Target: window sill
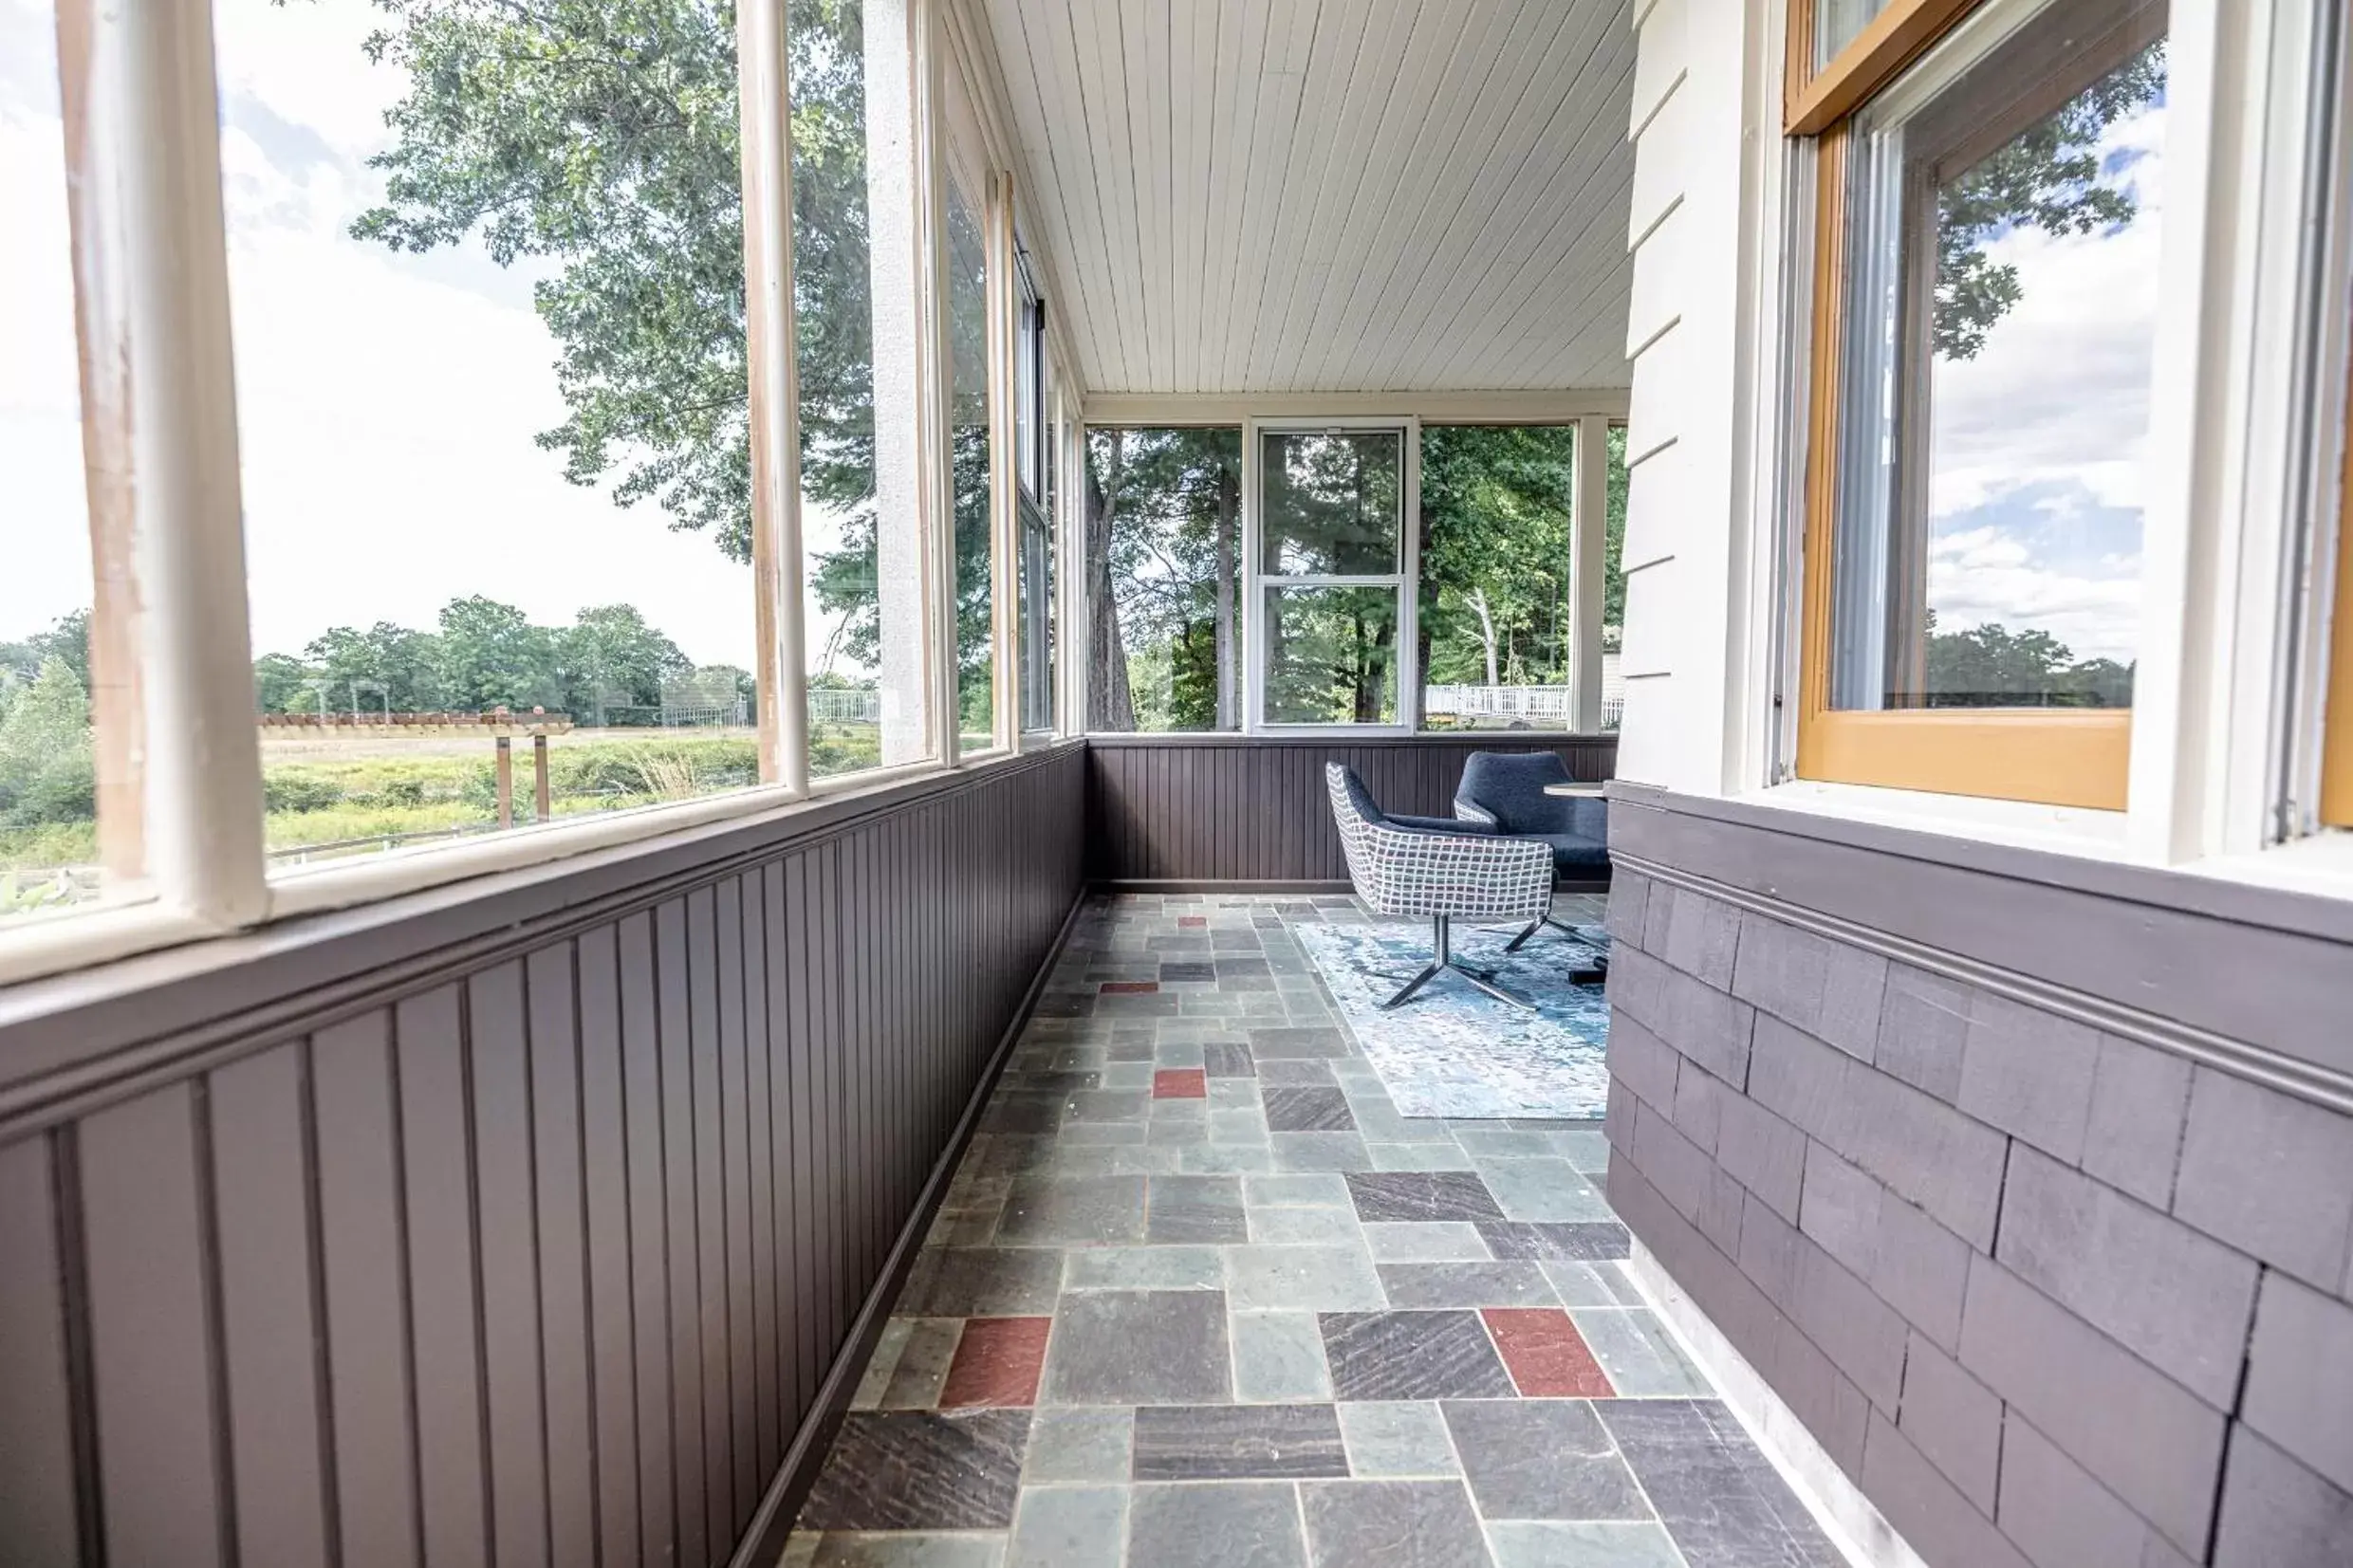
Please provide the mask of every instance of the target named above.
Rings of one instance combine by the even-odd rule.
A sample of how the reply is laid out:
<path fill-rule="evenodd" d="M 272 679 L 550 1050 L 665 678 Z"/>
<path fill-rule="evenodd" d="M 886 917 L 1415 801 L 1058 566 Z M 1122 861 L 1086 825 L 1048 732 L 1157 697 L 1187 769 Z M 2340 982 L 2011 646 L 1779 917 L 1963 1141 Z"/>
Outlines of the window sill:
<path fill-rule="evenodd" d="M 2353 901 L 2353 829 L 2324 829 L 2314 835 L 2250 853 L 2213 857 L 2177 865 L 2175 869 L 2195 876 L 2252 888 L 2297 893 Z"/>
<path fill-rule="evenodd" d="M 1734 797 L 1744 802 L 1834 819 L 2123 863 L 2138 863 L 2126 841 L 2126 813 L 1813 780 L 1797 780 Z"/>
<path fill-rule="evenodd" d="M 675 839 L 680 843 L 773 821 L 783 832 L 806 812 L 836 815 L 863 797 L 984 771 L 977 764 L 1000 766 L 1034 759 L 996 753 L 966 759 L 957 768 L 927 763 L 832 776 L 816 782 L 806 797 L 776 785 L 754 786 L 724 795 L 528 827 L 456 845 L 435 845 L 319 865 L 271 880 L 268 916 L 250 927 L 229 927 L 165 905 L 146 903 L 97 909 L 0 933 L 0 988 L 192 944 L 204 944 L 269 929 L 301 916 L 368 906 L 476 881 L 494 889 L 511 876 L 612 851 L 644 852 L 657 839 Z M 458 889 L 450 896 L 472 897 L 472 889 Z"/>

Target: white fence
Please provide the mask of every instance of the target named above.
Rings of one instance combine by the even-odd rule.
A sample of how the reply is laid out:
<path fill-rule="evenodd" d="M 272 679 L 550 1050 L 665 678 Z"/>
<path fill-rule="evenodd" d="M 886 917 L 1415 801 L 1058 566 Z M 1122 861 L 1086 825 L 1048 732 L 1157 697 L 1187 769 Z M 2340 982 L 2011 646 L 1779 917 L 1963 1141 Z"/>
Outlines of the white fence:
<path fill-rule="evenodd" d="M 806 692 L 810 718 L 815 721 L 840 724 L 877 725 L 880 723 L 880 692 L 875 689 L 812 688 Z"/>
<path fill-rule="evenodd" d="M 1426 716 L 1449 716 L 1460 719 L 1520 721 L 1533 728 L 1566 728 L 1573 719 L 1574 692 L 1566 686 L 1511 686 L 1434 685 L 1424 688 L 1423 710 Z"/>

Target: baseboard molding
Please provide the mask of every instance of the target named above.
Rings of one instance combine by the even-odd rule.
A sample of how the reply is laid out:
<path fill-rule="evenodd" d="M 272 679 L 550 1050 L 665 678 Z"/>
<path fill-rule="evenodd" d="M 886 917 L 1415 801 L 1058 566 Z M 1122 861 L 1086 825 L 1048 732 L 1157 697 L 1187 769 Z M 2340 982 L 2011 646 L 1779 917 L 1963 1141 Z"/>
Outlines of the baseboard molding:
<path fill-rule="evenodd" d="M 1929 1568 L 1788 1408 L 1673 1279 L 1638 1237 L 1633 1242 L 1628 1269 L 1642 1295 L 1694 1361 L 1710 1376 L 1732 1412 L 1840 1550 L 1856 1568 Z"/>
<path fill-rule="evenodd" d="M 1352 893 L 1352 885 L 1347 879 L 1264 879 L 1106 878 L 1094 880 L 1090 885 L 1094 890 L 1106 893 L 1170 894 L 1298 895 L 1344 895 Z"/>
<path fill-rule="evenodd" d="M 892 1248 L 880 1275 L 862 1303 L 844 1346 L 825 1375 L 810 1412 L 795 1434 L 752 1519 L 729 1559 L 729 1568 L 770 1568 L 781 1559 L 789 1529 L 815 1481 L 905 1282 L 1007 1063 L 1062 955 L 1090 892 L 1082 887 L 1007 1027 Z"/>

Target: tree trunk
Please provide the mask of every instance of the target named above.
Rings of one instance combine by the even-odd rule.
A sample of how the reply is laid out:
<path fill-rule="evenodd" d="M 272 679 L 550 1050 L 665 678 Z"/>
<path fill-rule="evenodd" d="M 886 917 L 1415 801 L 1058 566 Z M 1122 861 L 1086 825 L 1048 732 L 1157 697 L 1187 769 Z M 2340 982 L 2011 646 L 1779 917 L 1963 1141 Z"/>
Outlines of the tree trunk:
<path fill-rule="evenodd" d="M 1238 475 L 1221 462 L 1216 486 L 1215 549 L 1216 567 L 1215 650 L 1215 725 L 1221 730 L 1238 727 L 1240 668 L 1235 637 L 1235 526 L 1238 498 Z"/>
<path fill-rule="evenodd" d="M 1134 708 L 1110 568 L 1110 544 L 1118 495 L 1123 470 L 1125 432 L 1109 431 L 1110 452 L 1102 485 L 1088 465 L 1084 484 L 1085 538 L 1085 588 L 1088 603 L 1088 729 L 1108 732 L 1127 732 L 1135 729 Z"/>
<path fill-rule="evenodd" d="M 1478 616 L 1485 656 L 1485 667 L 1488 686 L 1491 688 L 1499 684 L 1497 642 L 1495 628 L 1488 600 L 1482 587 L 1470 594 L 1468 600 Z"/>

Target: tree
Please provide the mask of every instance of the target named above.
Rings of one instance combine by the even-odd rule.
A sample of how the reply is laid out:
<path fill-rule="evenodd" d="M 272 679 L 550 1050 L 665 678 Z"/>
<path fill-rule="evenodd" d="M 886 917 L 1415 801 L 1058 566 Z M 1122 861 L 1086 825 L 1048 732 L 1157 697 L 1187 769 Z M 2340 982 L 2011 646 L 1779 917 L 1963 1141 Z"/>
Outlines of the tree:
<path fill-rule="evenodd" d="M 1898 693 L 1928 707 L 2130 707 L 2134 670 L 2104 657 L 2077 661 L 2069 649 L 2047 632 L 2031 628 L 2014 633 L 1998 623 L 1986 623 L 1955 633 L 1937 633 L 1934 611 L 1929 612 L 1922 652 L 1924 672 L 1918 693 Z"/>
<path fill-rule="evenodd" d="M 557 673 L 553 636 L 546 629 L 530 625 L 522 610 L 477 596 L 451 600 L 438 615 L 439 634 L 433 648 L 435 682 L 454 708 L 482 711 L 502 706 L 521 711 L 538 705 L 559 710 L 563 688 Z"/>
<path fill-rule="evenodd" d="M 1239 430 L 1228 428 L 1095 430 L 1088 434 L 1083 506 L 1087 591 L 1093 609 L 1088 655 L 1090 727 L 1106 729 L 1205 729 L 1232 726 L 1239 716 L 1238 598 Z"/>
<path fill-rule="evenodd" d="M 0 642 L 0 674 L 13 673 L 18 680 L 29 683 L 37 678 L 45 663 L 52 657 L 62 660 L 86 692 L 89 685 L 88 636 L 91 611 L 79 608 L 57 619 L 49 628 L 15 642 Z"/>
<path fill-rule="evenodd" d="M 346 710 L 381 706 L 395 712 L 435 711 L 452 706 L 454 701 L 441 685 L 442 652 L 435 636 L 380 620 L 365 630 L 344 626 L 332 627 L 306 646 L 306 659 L 327 685 L 330 707 Z"/>
<path fill-rule="evenodd" d="M 261 655 L 252 662 L 257 710 L 267 714 L 314 710 L 312 692 L 322 678 L 314 669 L 292 655 L 272 653 Z"/>
<path fill-rule="evenodd" d="M 26 687 L 12 697 L 0 720 L 0 824 L 16 825 L 92 821 L 95 816 L 95 766 L 86 687 L 63 654 L 50 654 Z"/>
<path fill-rule="evenodd" d="M 2068 101 L 2064 107 L 1937 189 L 1937 265 L 1932 334 L 1936 355 L 1946 360 L 1970 360 L 1981 349 L 1992 325 L 2017 303 L 2023 290 L 2015 266 L 1992 263 L 1983 249 L 1987 242 L 2012 228 L 2031 225 L 2056 236 L 2130 223 L 2138 207 L 2127 191 L 2104 182 L 2099 145 L 2108 127 L 2160 97 L 2166 83 L 2166 48 L 2161 39 Z"/>
<path fill-rule="evenodd" d="M 1573 427 L 1430 426 L 1423 431 L 1421 451 L 1420 656 L 1425 680 L 1441 684 L 1563 684 L 1574 653 L 1573 517 L 1576 469 Z"/>
<path fill-rule="evenodd" d="M 665 685 L 694 671 L 694 665 L 673 640 L 649 625 L 635 606 L 616 604 L 583 608 L 572 626 L 551 634 L 562 710 L 585 726 L 603 724 L 608 707 L 659 707 Z"/>

